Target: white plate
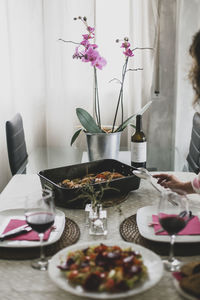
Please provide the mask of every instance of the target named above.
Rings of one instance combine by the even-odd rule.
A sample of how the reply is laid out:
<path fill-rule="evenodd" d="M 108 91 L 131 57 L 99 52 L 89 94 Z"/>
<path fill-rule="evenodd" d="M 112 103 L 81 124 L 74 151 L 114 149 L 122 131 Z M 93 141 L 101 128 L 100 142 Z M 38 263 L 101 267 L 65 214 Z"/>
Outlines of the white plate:
<path fill-rule="evenodd" d="M 89 298 L 100 299 L 112 299 L 128 297 L 134 295 L 141 293 L 147 290 L 157 284 L 161 278 L 163 273 L 163 264 L 159 256 L 147 249 L 141 246 L 131 243 L 120 241 L 107 241 L 103 241 L 82 243 L 83 244 L 77 244 L 66 248 L 62 250 L 52 257 L 50 261 L 48 269 L 49 275 L 53 282 L 57 285 L 62 289 L 70 293 L 75 295 Z M 85 292 L 81 286 L 75 287 L 69 283 L 64 274 L 57 266 L 59 265 L 62 258 L 65 259 L 70 251 L 73 251 L 86 248 L 92 245 L 100 245 L 98 244 L 103 243 L 107 245 L 117 245 L 123 248 L 131 247 L 134 250 L 139 251 L 143 258 L 144 264 L 147 266 L 149 277 L 147 280 L 140 284 L 139 284 L 133 289 L 129 291 L 120 293 L 113 293 L 113 294 L 105 292 L 100 293 L 90 292 Z"/>
<path fill-rule="evenodd" d="M 61 236 L 63 232 L 65 224 L 65 214 L 61 211 L 56 209 L 55 220 L 54 224 L 56 227 L 51 233 L 49 237 L 48 241 L 44 241 L 44 245 L 48 245 L 56 242 Z M 2 234 L 5 228 L 11 219 L 18 219 L 25 220 L 24 214 L 24 210 L 23 208 L 21 209 L 13 209 L 2 211 L 0 211 L 0 234 Z M 39 241 L 24 241 L 10 240 L 7 240 L 0 242 L 0 247 L 37 247 L 41 244 L 40 243 Z"/>
<path fill-rule="evenodd" d="M 138 229 L 140 233 L 144 238 L 155 241 L 162 242 L 168 242 L 170 241 L 170 237 L 165 235 L 156 235 L 154 232 L 154 228 L 147 225 L 151 222 L 152 222 L 152 214 L 157 214 L 157 207 L 155 206 L 147 206 L 140 208 L 137 212 L 137 218 L 136 218 Z M 176 243 L 187 243 L 200 242 L 200 235 L 186 235 L 178 236 L 177 234 L 176 239 Z M 195 208 L 190 208 L 192 211 L 194 215 L 198 215 L 199 211 L 195 212 Z"/>
<path fill-rule="evenodd" d="M 185 299 L 192 300 L 197 300 L 199 299 L 189 294 L 182 289 L 179 284 L 179 281 L 174 278 L 173 281 L 175 287 L 179 294 L 183 296 Z"/>

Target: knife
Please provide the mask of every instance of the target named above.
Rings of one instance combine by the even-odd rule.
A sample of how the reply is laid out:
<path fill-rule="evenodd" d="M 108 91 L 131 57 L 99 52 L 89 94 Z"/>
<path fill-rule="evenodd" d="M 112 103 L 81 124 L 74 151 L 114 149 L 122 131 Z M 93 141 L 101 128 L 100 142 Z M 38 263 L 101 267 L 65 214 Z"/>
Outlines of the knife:
<path fill-rule="evenodd" d="M 24 233 L 28 232 L 32 230 L 32 228 L 27 225 L 29 224 L 25 224 L 21 226 L 9 231 L 5 233 L 0 235 L 0 241 L 4 241 L 6 239 L 14 237 L 23 233 Z"/>

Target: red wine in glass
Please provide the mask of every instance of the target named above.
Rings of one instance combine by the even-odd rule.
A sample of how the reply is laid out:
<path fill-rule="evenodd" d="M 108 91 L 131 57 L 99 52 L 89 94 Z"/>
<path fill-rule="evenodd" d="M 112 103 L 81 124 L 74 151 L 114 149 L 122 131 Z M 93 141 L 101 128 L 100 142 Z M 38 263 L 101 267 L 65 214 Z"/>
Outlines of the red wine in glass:
<path fill-rule="evenodd" d="M 169 233 L 170 239 L 170 250 L 168 259 L 163 260 L 166 270 L 171 271 L 175 271 L 179 270 L 181 263 L 179 260 L 174 257 L 174 253 L 173 251 L 176 235 L 178 233 L 186 226 L 189 217 L 188 202 L 187 195 L 183 191 L 179 190 L 174 191 L 170 190 L 165 190 L 161 192 L 161 196 L 159 200 L 158 209 L 158 213 L 159 221 L 163 229 Z M 183 214 L 184 211 L 184 216 Z"/>
<path fill-rule="evenodd" d="M 167 216 L 160 218 L 159 221 L 163 229 L 169 233 L 169 235 L 177 234 L 179 232 L 185 227 L 186 223 L 184 218 L 177 216 Z"/>
<path fill-rule="evenodd" d="M 39 233 L 43 233 L 45 232 L 53 225 L 54 221 L 54 215 L 50 213 L 46 212 L 39 212 L 31 214 L 30 214 L 26 217 L 26 221 L 31 228 L 35 231 Z"/>
<path fill-rule="evenodd" d="M 44 233 L 52 226 L 54 222 L 55 211 L 54 200 L 53 202 L 52 192 L 48 190 L 43 190 L 41 191 L 37 191 L 33 193 L 27 195 L 25 205 L 25 215 L 27 224 L 35 231 L 37 232 L 40 239 L 40 258 L 37 260 L 32 262 L 32 267 L 39 270 L 47 270 L 48 266 L 48 261 L 45 255 L 43 247 L 43 243 Z"/>

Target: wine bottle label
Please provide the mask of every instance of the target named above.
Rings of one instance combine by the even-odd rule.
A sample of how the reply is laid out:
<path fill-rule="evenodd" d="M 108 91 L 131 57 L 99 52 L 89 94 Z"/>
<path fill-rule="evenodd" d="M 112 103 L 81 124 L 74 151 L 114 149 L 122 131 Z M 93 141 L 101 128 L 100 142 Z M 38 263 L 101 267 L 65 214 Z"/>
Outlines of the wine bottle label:
<path fill-rule="evenodd" d="M 131 161 L 134 162 L 140 163 L 141 162 L 146 162 L 146 154 L 147 142 L 131 142 Z"/>

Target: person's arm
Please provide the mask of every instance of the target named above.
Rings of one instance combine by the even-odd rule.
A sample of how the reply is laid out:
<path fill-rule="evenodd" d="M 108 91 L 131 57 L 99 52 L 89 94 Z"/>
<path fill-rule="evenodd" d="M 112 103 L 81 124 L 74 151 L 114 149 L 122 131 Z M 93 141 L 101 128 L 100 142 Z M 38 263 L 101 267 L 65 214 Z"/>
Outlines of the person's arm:
<path fill-rule="evenodd" d="M 178 179 L 173 175 L 163 173 L 159 174 L 153 175 L 153 177 L 158 179 L 157 183 L 158 183 L 162 186 L 166 188 L 169 188 L 173 190 L 178 189 L 182 190 L 189 194 L 197 192 L 197 189 L 194 189 L 193 183 L 189 181 L 187 182 L 183 182 Z M 200 177 L 198 182 L 199 184 L 199 194 L 200 192 Z M 197 187 L 197 184 L 196 185 Z"/>

